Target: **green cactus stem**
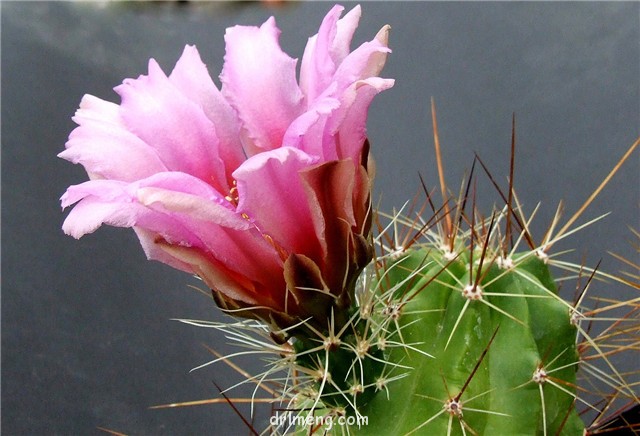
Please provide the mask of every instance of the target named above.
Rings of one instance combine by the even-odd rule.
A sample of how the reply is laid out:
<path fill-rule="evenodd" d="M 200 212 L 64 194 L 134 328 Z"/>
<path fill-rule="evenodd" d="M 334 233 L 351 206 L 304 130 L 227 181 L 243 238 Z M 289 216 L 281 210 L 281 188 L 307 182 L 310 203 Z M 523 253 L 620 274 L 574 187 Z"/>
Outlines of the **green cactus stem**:
<path fill-rule="evenodd" d="M 254 354 L 266 359 L 265 371 L 239 383 L 254 383 L 269 395 L 264 401 L 277 403 L 268 434 L 461 435 L 557 435 L 578 436 L 596 434 L 616 421 L 609 412 L 640 403 L 633 383 L 616 369 L 609 357 L 618 352 L 637 352 L 638 300 L 604 299 L 596 311 L 588 308 L 583 301 L 588 285 L 594 277 L 611 279 L 636 287 L 632 282 L 587 267 L 559 261 L 547 253 L 556 242 L 575 230 L 569 229 L 614 172 L 615 168 L 582 207 L 554 234 L 557 216 L 542 241 L 536 245 L 527 228 L 531 219 L 524 216 L 510 185 L 506 196 L 496 187 L 505 204 L 488 219 L 476 217 L 476 205 L 472 203 L 470 215 L 465 209 L 468 190 L 453 208 L 448 200 L 437 210 L 428 196 L 434 215 L 429 221 L 413 211 L 389 216 L 391 223 L 373 240 L 380 252 L 358 280 L 349 310 L 332 316 L 322 327 L 304 320 L 285 331 L 273 332 L 265 325 L 248 320 L 232 324 L 182 321 L 220 330 L 247 350 L 205 363 L 200 367 L 237 355 Z M 549 265 L 567 268 L 579 277 L 590 276 L 575 304 L 561 298 Z M 603 401 L 595 406 L 582 399 L 578 375 L 602 380 L 611 393 L 595 388 Z M 627 308 L 629 315 L 613 319 L 603 333 L 592 333 L 587 326 L 599 313 Z M 578 406 L 596 416 L 588 425 L 578 413 Z M 640 143 L 639 138 L 618 163 L 617 169 Z M 632 423 L 624 427 L 632 431 L 638 427 Z M 598 359 L 603 370 L 591 363 Z M 273 342 L 273 336 L 289 338 Z"/>
<path fill-rule="evenodd" d="M 390 337 L 397 335 L 420 350 L 393 349 L 385 357 L 390 361 L 399 361 L 413 368 L 407 376 L 388 386 L 389 397 L 403 400 L 389 401 L 385 395 L 378 395 L 359 411 L 369 418 L 366 434 L 531 434 L 582 434 L 584 427 L 574 408 L 576 373 L 579 359 L 575 344 L 577 329 L 571 322 L 570 307 L 556 296 L 556 288 L 549 285 L 549 272 L 543 261 L 529 253 L 516 257 L 506 265 L 486 264 L 481 270 L 470 264 L 470 253 L 462 253 L 451 261 L 434 248 L 422 247 L 387 265 L 387 279 L 379 282 L 396 293 L 402 314 L 398 317 L 397 329 Z M 424 353 L 434 357 L 425 359 Z"/>
<path fill-rule="evenodd" d="M 386 247 L 364 279 L 352 313 L 351 323 L 338 334 L 320 334 L 311 342 L 298 340 L 296 366 L 313 369 L 315 377 L 311 384 L 310 401 L 297 402 L 298 408 L 329 417 L 354 415 L 366 418 L 366 423 L 342 427 L 348 433 L 398 435 L 415 434 L 438 435 L 494 434 L 523 435 L 584 435 L 588 430 L 575 408 L 579 401 L 577 375 L 580 364 L 579 339 L 589 335 L 580 327 L 581 311 L 560 297 L 548 265 L 551 261 L 547 251 L 569 228 L 592 200 L 593 195 L 552 239 L 550 230 L 541 244 L 536 246 L 528 232 L 525 218 L 514 204 L 513 187 L 510 183 L 508 198 L 496 187 L 505 202 L 504 208 L 493 212 L 491 219 L 476 219 L 475 196 L 470 217 L 465 211 L 467 193 L 453 209 L 446 203 L 430 221 L 413 221 L 396 216 L 392 217 L 393 227 L 400 222 L 417 235 L 397 247 Z M 601 351 L 597 350 L 613 373 L 618 394 L 638 399 Z M 298 427 L 313 432 L 332 427 L 316 423 L 315 427 Z"/>

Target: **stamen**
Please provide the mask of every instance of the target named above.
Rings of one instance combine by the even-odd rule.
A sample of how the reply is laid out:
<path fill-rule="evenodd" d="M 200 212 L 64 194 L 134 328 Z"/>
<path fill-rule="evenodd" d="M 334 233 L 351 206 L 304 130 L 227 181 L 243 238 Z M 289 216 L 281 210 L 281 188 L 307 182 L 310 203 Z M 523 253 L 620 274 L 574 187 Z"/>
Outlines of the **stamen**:
<path fill-rule="evenodd" d="M 272 245 L 277 252 L 283 262 L 286 261 L 289 256 L 285 249 L 280 246 L 280 245 L 276 243 L 270 235 L 263 233 L 262 235 L 265 240 L 271 245 Z"/>
<path fill-rule="evenodd" d="M 235 207 L 237 207 L 239 200 L 238 192 L 236 184 L 236 182 L 234 179 L 233 184 L 233 185 L 230 190 L 228 195 L 224 198 L 228 201 Z"/>

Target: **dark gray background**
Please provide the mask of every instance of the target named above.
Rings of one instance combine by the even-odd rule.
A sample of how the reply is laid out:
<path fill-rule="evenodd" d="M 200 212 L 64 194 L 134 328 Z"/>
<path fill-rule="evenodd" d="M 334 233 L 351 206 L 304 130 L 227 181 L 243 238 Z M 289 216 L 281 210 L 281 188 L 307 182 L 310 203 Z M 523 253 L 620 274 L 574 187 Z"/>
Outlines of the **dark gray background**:
<path fill-rule="evenodd" d="M 2 3 L 2 429 L 4 434 L 97 434 L 99 426 L 130 434 L 191 434 L 244 433 L 243 425 L 226 404 L 169 410 L 147 410 L 153 404 L 217 397 L 214 382 L 228 387 L 237 377 L 221 364 L 190 374 L 188 370 L 210 358 L 202 343 L 224 351 L 230 350 L 220 333 L 179 324 L 170 318 L 221 319 L 212 303 L 187 286 L 196 281 L 163 265 L 147 262 L 131 230 L 105 228 L 77 242 L 60 231 L 63 218 L 58 199 L 68 185 L 86 180 L 82 168 L 55 158 L 75 124 L 70 120 L 84 92 L 118 102 L 111 88 L 126 78 L 146 73 L 147 58 L 154 57 L 168 73 L 186 44 L 196 44 L 216 81 L 224 52 L 223 29 L 236 23 L 257 25 L 273 14 L 282 30 L 281 44 L 293 57 L 300 57 L 308 36 L 314 33 L 331 3 L 294 3 L 273 9 L 257 3 L 140 4 Z M 538 241 L 559 200 L 565 199 L 567 211 L 574 212 L 639 134 L 640 3 L 471 3 L 379 2 L 363 4 L 364 15 L 355 42 L 367 41 L 385 23 L 392 24 L 391 54 L 383 76 L 396 78 L 396 87 L 379 96 L 370 110 L 369 133 L 378 165 L 376 189 L 385 210 L 400 206 L 418 190 L 418 171 L 431 187 L 437 184 L 429 110 L 429 97 L 436 98 L 447 178 L 455 190 L 475 151 L 483 157 L 501 183 L 507 178 L 511 114 L 516 112 L 518 141 L 516 187 L 528 212 L 541 200 L 542 208 L 533 227 Z M 612 211 L 612 215 L 556 248 L 577 248 L 568 258 L 579 263 L 584 256 L 591 265 L 602 257 L 604 269 L 615 271 L 622 266 L 605 252 L 611 250 L 638 261 L 627 225 L 640 228 L 637 212 L 640 198 L 639 156 L 636 152 L 587 213 L 584 219 Z M 615 285 L 598 285 L 596 292 L 612 296 L 625 290 Z M 637 370 L 639 358 L 632 356 L 625 364 Z M 258 360 L 243 361 L 250 368 L 260 368 Z"/>

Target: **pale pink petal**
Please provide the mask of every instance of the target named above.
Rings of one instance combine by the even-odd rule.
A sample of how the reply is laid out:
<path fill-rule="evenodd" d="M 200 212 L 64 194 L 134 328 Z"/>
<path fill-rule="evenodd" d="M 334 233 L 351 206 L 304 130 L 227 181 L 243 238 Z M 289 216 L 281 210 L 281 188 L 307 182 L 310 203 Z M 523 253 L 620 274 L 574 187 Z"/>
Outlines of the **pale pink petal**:
<path fill-rule="evenodd" d="M 60 198 L 62 208 L 64 209 L 89 196 L 97 196 L 101 197 L 106 201 L 114 201 L 125 196 L 128 183 L 120 181 L 106 180 L 92 180 L 76 185 L 71 185 Z"/>
<path fill-rule="evenodd" d="M 213 123 L 217 137 L 220 141 L 219 153 L 224 163 L 228 178 L 231 174 L 245 159 L 240 136 L 240 123 L 235 112 L 212 81 L 206 66 L 202 61 L 195 46 L 186 46 L 183 53 L 169 77 L 170 81 L 186 96 L 200 106 L 209 120 Z"/>
<path fill-rule="evenodd" d="M 342 18 L 337 23 L 337 28 L 336 35 L 330 50 L 331 56 L 337 66 L 339 65 L 350 52 L 350 47 L 353 36 L 358 26 L 361 15 L 361 9 L 360 5 L 357 5 L 352 9 Z"/>
<path fill-rule="evenodd" d="M 352 36 L 360 17 L 360 10 L 357 6 L 341 20 L 337 19 L 343 8 L 335 6 L 325 18 L 317 35 L 311 38 L 307 45 L 301 68 L 301 81 L 303 89 L 307 95 L 307 104 L 312 108 L 318 99 L 334 97 L 340 101 L 340 107 L 312 118 L 312 114 L 305 114 L 305 125 L 293 126 L 283 142 L 293 144 L 306 151 L 323 156 L 326 160 L 351 158 L 354 164 L 360 163 L 362 148 L 366 135 L 366 117 L 369 105 L 377 93 L 392 86 L 394 81 L 376 77 L 382 68 L 388 53 L 388 26 L 383 27 L 373 40 L 365 43 L 352 52 L 348 52 Z M 322 153 L 318 152 L 318 144 L 317 135 L 322 132 Z M 306 128 L 305 135 L 299 137 L 299 132 L 303 131 L 302 127 Z M 301 139 L 297 142 L 291 141 L 297 136 Z M 305 138 L 310 135 L 309 141 Z"/>
<path fill-rule="evenodd" d="M 151 177 L 131 184 L 113 181 L 97 180 L 70 187 L 62 198 L 63 208 L 77 202 L 62 226 L 65 232 L 77 238 L 94 231 L 103 223 L 120 227 L 134 227 L 147 231 L 146 235 L 153 235 L 153 240 L 185 247 L 194 247 L 209 253 L 232 270 L 241 273 L 258 282 L 269 282 L 271 276 L 281 270 L 282 264 L 277 251 L 255 228 L 250 222 L 234 211 L 225 199 L 207 184 L 189 175 L 181 173 L 159 173 Z M 151 242 L 147 241 L 147 254 L 154 252 L 148 249 Z"/>
<path fill-rule="evenodd" d="M 300 87 L 304 94 L 308 105 L 316 99 L 330 83 L 337 66 L 331 55 L 331 51 L 337 31 L 337 22 L 344 8 L 339 5 L 335 5 L 324 18 L 317 34 L 309 38 L 302 58 L 300 72 Z"/>
<path fill-rule="evenodd" d="M 338 159 L 337 151 L 335 147 L 327 146 L 331 139 L 327 134 L 327 121 L 335 110 L 339 109 L 340 103 L 336 98 L 324 98 L 316 101 L 312 107 L 293 121 L 287 130 L 282 141 L 284 146 L 291 146 L 302 150 L 310 155 L 319 157 L 321 161 L 325 161 Z"/>
<path fill-rule="evenodd" d="M 119 106 L 90 95 L 85 95 L 82 99 L 80 106 L 73 119 L 80 126 L 73 130 L 66 145 L 66 150 L 57 155 L 62 158 L 83 165 L 91 178 L 103 178 L 126 181 L 133 181 L 166 169 L 154 149 L 129 131 L 123 124 L 118 111 Z"/>
<path fill-rule="evenodd" d="M 136 190 L 137 199 L 150 210 L 174 218 L 186 229 L 198 238 L 198 246 L 210 254 L 229 269 L 258 282 L 268 282 L 281 268 L 281 262 L 277 251 L 247 219 L 243 218 L 240 212 L 229 209 L 229 204 L 216 193 L 197 192 L 202 188 L 195 180 L 191 186 L 189 178 L 182 176 L 169 181 L 165 178 L 145 183 Z M 170 236 L 167 242 L 175 244 L 175 240 Z M 176 244 L 182 246 L 190 244 Z"/>
<path fill-rule="evenodd" d="M 76 237 L 96 230 L 102 223 L 120 227 L 138 226 L 156 232 L 164 238 L 181 245 L 203 245 L 194 229 L 185 231 L 191 222 L 187 214 L 172 213 L 169 207 L 163 209 L 161 200 L 157 196 L 148 204 L 144 204 L 140 200 L 148 190 L 153 189 L 171 193 L 173 203 L 179 202 L 175 197 L 182 196 L 189 199 L 192 203 L 182 204 L 182 210 L 202 216 L 206 214 L 211 223 L 234 224 L 237 228 L 248 229 L 247 225 L 230 207 L 221 196 L 206 183 L 189 175 L 180 173 L 158 173 L 150 177 L 130 184 L 118 181 L 104 180 L 96 180 L 69 187 L 61 199 L 62 206 L 66 207 L 78 202 L 69 215 L 63 226 L 64 231 Z M 181 209 L 178 205 L 172 204 L 173 209 Z"/>
<path fill-rule="evenodd" d="M 213 125 L 198 105 L 183 95 L 169 80 L 153 59 L 149 63 L 149 76 L 141 76 L 136 80 L 128 79 L 121 85 L 115 88 L 122 98 L 121 109 L 121 116 L 128 128 L 144 141 L 157 150 L 158 155 L 169 171 L 180 171 L 209 182 L 221 192 L 228 192 L 229 188 L 224 164 L 220 158 L 219 149 L 220 144 Z"/>
<path fill-rule="evenodd" d="M 318 243 L 314 229 L 313 222 L 307 202 L 307 195 L 298 173 L 302 170 L 314 164 L 318 160 L 299 150 L 291 147 L 285 147 L 259 154 L 247 160 L 234 174 L 238 184 L 239 203 L 237 209 L 239 213 L 246 214 L 264 234 L 265 233 L 287 252 L 305 253 L 313 259 L 318 253 Z"/>
<path fill-rule="evenodd" d="M 88 197 L 81 200 L 71 211 L 64 222 L 62 228 L 65 233 L 78 239 L 86 234 L 92 233 L 99 228 L 102 224 L 106 224 L 118 227 L 130 227 L 134 225 L 136 221 L 135 216 L 143 210 L 136 211 L 137 205 L 133 205 L 127 208 L 123 208 L 121 204 L 114 202 L 104 202 L 97 198 Z"/>
<path fill-rule="evenodd" d="M 160 238 L 155 234 L 144 229 L 134 227 L 145 253 L 149 259 L 159 261 L 179 269 L 199 276 L 210 288 L 224 293 L 229 297 L 249 304 L 274 306 L 271 294 L 259 290 L 277 290 L 283 287 L 283 279 L 281 274 L 272 274 L 268 277 L 269 281 L 265 283 L 250 280 L 244 273 L 235 272 L 219 261 L 209 253 L 199 248 L 170 244 Z"/>
<path fill-rule="evenodd" d="M 102 224 L 106 224 L 118 227 L 128 227 L 139 226 L 154 232 L 157 234 L 162 233 L 164 238 L 183 245 L 198 245 L 197 237 L 187 230 L 178 221 L 171 217 L 151 211 L 133 200 L 125 185 L 120 182 L 97 180 L 69 187 L 62 199 L 64 205 L 80 200 L 71 211 L 63 224 L 63 230 L 68 234 L 77 238 L 94 231 Z"/>
<path fill-rule="evenodd" d="M 328 130 L 334 134 L 335 141 L 334 146 L 339 159 L 352 159 L 355 164 L 360 163 L 363 143 L 366 138 L 366 129 L 368 109 L 373 99 L 379 92 L 392 87 L 395 82 L 391 79 L 383 79 L 375 77 L 355 82 L 342 95 L 343 100 L 340 109 L 334 112 L 331 119 L 328 123 Z"/>
<path fill-rule="evenodd" d="M 335 72 L 333 80 L 337 82 L 338 86 L 336 92 L 340 93 L 350 86 L 354 82 L 378 75 L 385 64 L 387 55 L 391 50 L 387 47 L 389 27 L 385 26 L 372 41 L 366 42 L 346 56 Z"/>
<path fill-rule="evenodd" d="M 95 180 L 69 187 L 61 199 L 62 206 L 66 207 L 78 202 L 69 214 L 63 225 L 63 230 L 68 234 L 77 238 L 94 231 L 102 224 L 106 224 L 119 227 L 129 227 L 138 226 L 154 232 L 165 239 L 178 244 L 188 246 L 194 245 L 199 246 L 203 245 L 197 236 L 185 227 L 185 223 L 168 214 L 152 210 L 137 201 L 137 191 L 141 183 L 137 182 L 130 184 L 118 181 L 104 180 Z M 163 174 L 161 173 L 141 182 L 153 183 L 153 179 L 160 180 Z"/>
<path fill-rule="evenodd" d="M 301 63 L 300 78 L 300 86 L 304 93 L 308 105 L 321 94 L 322 94 L 332 81 L 338 67 L 350 52 L 350 46 L 353 35 L 358 25 L 362 10 L 358 4 L 341 19 L 339 18 L 344 8 L 336 4 L 325 17 L 317 33 L 308 40 Z"/>
<path fill-rule="evenodd" d="M 145 254 L 149 260 L 153 260 L 161 262 L 175 268 L 189 273 L 194 274 L 193 267 L 188 263 L 171 255 L 162 249 L 162 245 L 158 243 L 158 234 L 146 229 L 134 226 L 133 228 L 139 240 Z"/>
<path fill-rule="evenodd" d="M 291 121 L 300 114 L 303 96 L 296 82 L 296 60 L 291 58 L 281 50 L 278 41 L 280 32 L 272 17 L 260 27 L 236 26 L 228 29 L 225 35 L 226 51 L 224 66 L 220 77 L 222 82 L 222 93 L 236 110 L 243 124 L 245 131 L 244 137 L 253 142 L 254 147 L 264 150 L 269 150 L 280 147 L 283 136 Z M 253 152 L 254 148 L 250 147 L 246 151 Z"/>
<path fill-rule="evenodd" d="M 253 283 L 245 277 L 239 277 L 235 274 L 230 274 L 229 270 L 222 265 L 213 258 L 204 254 L 199 250 L 195 250 L 188 247 L 184 247 L 167 244 L 155 244 L 158 248 L 171 258 L 184 264 L 192 273 L 201 277 L 208 287 L 223 293 L 228 297 L 236 300 L 255 305 L 260 304 L 255 291 L 255 287 Z"/>
<path fill-rule="evenodd" d="M 215 201 L 192 194 L 152 186 L 152 187 L 139 187 L 136 192 L 138 201 L 143 205 L 153 210 L 157 210 L 169 214 L 173 213 L 187 215 L 191 220 L 209 221 L 216 224 L 239 230 L 247 230 L 251 227 L 246 220 L 242 220 L 235 212 L 222 205 L 220 201 Z"/>

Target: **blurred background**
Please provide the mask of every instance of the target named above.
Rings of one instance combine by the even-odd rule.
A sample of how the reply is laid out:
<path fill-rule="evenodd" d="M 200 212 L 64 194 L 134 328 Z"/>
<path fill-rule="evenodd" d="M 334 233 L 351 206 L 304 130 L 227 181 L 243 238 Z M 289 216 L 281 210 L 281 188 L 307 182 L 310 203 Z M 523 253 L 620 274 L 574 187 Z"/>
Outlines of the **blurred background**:
<path fill-rule="evenodd" d="M 74 125 L 71 119 L 83 94 L 89 93 L 110 101 L 120 101 L 112 89 L 126 78 L 146 74 L 148 59 L 154 57 L 168 74 L 187 44 L 196 44 L 216 83 L 224 54 L 223 29 L 235 24 L 259 25 L 273 14 L 282 31 L 281 46 L 293 57 L 301 57 L 308 37 L 314 34 L 332 4 L 323 2 L 150 2 L 146 3 L 5 2 L 1 5 L 2 125 L 2 431 L 6 435 L 53 434 L 105 434 L 100 428 L 135 435 L 249 434 L 240 418 L 225 404 L 150 411 L 152 405 L 220 397 L 215 384 L 228 388 L 241 378 L 222 362 L 190 374 L 190 369 L 212 359 L 204 344 L 223 352 L 237 351 L 220 332 L 181 324 L 171 318 L 224 319 L 211 301 L 190 287 L 199 283 L 187 275 L 146 260 L 132 230 L 104 228 L 78 241 L 62 234 L 59 198 L 68 186 L 87 179 L 82 168 L 56 158 Z M 504 187 L 508 173 L 512 113 L 517 118 L 516 190 L 527 214 L 542 202 L 531 232 L 539 242 L 560 200 L 565 200 L 566 220 L 583 202 L 640 134 L 640 3 L 536 3 L 364 2 L 363 15 L 353 46 L 371 39 L 380 27 L 390 23 L 392 51 L 382 76 L 396 79 L 395 87 L 377 97 L 370 111 L 368 131 L 377 162 L 376 197 L 386 212 L 399 207 L 419 190 L 419 173 L 431 188 L 437 184 L 429 99 L 435 99 L 447 181 L 455 192 L 476 151 Z M 640 153 L 634 154 L 578 223 L 611 211 L 611 215 L 553 248 L 576 248 L 564 258 L 593 265 L 602 259 L 602 269 L 613 272 L 626 268 L 606 252 L 612 251 L 638 263 L 638 254 L 630 244 L 638 242 L 627 226 L 639 229 Z M 478 199 L 487 214 L 496 197 L 486 177 L 478 175 Z M 597 284 L 593 292 L 613 298 L 634 296 L 629 290 L 614 284 Z M 237 361 L 250 372 L 260 370 L 262 362 L 254 358 Z M 640 357 L 632 355 L 620 365 L 638 370 Z M 255 427 L 263 429 L 268 411 L 260 408 Z M 230 396 L 251 395 L 245 388 Z"/>

